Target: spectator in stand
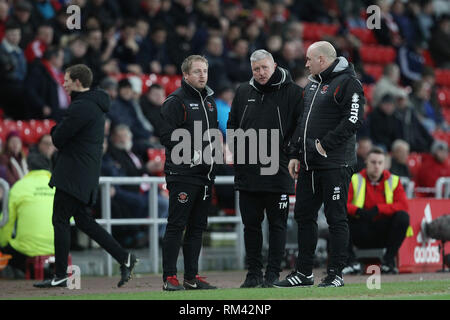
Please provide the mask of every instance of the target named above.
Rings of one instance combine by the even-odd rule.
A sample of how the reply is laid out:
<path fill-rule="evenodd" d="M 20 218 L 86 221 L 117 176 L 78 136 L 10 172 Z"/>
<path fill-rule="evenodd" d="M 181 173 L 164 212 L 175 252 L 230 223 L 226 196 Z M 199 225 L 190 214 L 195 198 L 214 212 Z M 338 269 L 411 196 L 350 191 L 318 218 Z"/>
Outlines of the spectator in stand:
<path fill-rule="evenodd" d="M 33 63 L 36 58 L 42 58 L 44 53 L 48 47 L 52 44 L 54 32 L 53 27 L 49 24 L 42 24 L 38 26 L 38 27 L 36 36 L 34 40 L 28 44 L 25 50 L 25 56 L 28 64 Z"/>
<path fill-rule="evenodd" d="M 417 41 L 418 31 L 417 17 L 416 16 L 415 9 L 420 8 L 416 1 L 410 1 L 409 5 L 403 1 L 399 0 L 395 0 L 391 6 L 391 14 L 393 18 L 399 29 L 400 34 L 406 45 L 412 46 Z"/>
<path fill-rule="evenodd" d="M 168 55 L 170 60 L 173 65 L 177 66 L 176 74 L 181 74 L 181 64 L 185 58 L 193 53 L 192 44 L 191 46 L 192 33 L 189 29 L 189 27 L 187 19 L 182 19 L 175 22 L 175 32 L 171 32 L 168 37 L 167 45 L 167 49 Z"/>
<path fill-rule="evenodd" d="M 400 181 L 399 177 L 385 169 L 386 154 L 379 148 L 374 148 L 369 153 L 367 160 L 367 167 L 360 172 L 353 175 L 349 189 L 347 207 L 350 232 L 349 251 L 349 258 L 347 267 L 343 270 L 343 274 L 356 273 L 362 269 L 357 262 L 353 249 L 353 244 L 359 248 L 387 248 L 382 260 L 381 273 L 394 274 L 399 273 L 394 260 L 405 237 L 409 224 L 408 204 L 406 194 Z"/>
<path fill-rule="evenodd" d="M 120 38 L 115 47 L 114 50 L 113 56 L 119 60 L 120 70 L 125 73 L 129 72 L 134 73 L 139 75 L 142 74 L 142 69 L 139 63 L 138 58 L 138 54 L 140 50 L 138 43 L 136 41 L 136 27 L 135 22 L 131 21 L 127 21 L 122 27 L 120 33 Z"/>
<path fill-rule="evenodd" d="M 40 24 L 48 22 L 54 18 L 57 10 L 59 9 L 61 5 L 58 2 L 49 0 L 37 0 L 33 2 L 34 10 L 32 15 L 36 16 Z"/>
<path fill-rule="evenodd" d="M 391 149 L 391 165 L 389 171 L 393 174 L 397 175 L 401 177 L 405 177 L 412 178 L 408 165 L 408 159 L 410 152 L 410 148 L 409 144 L 405 141 L 400 139 L 398 139 L 393 142 Z"/>
<path fill-rule="evenodd" d="M 232 83 L 239 83 L 244 82 L 251 78 L 252 74 L 251 66 L 249 60 L 249 50 L 248 41 L 243 38 L 239 38 L 234 41 L 233 48 L 231 52 L 230 52 L 226 61 L 226 68 L 228 77 Z"/>
<path fill-rule="evenodd" d="M 69 105 L 70 101 L 69 97 L 63 88 L 64 76 L 62 69 L 64 61 L 64 53 L 62 48 L 58 47 L 49 47 L 45 52 L 42 58 L 32 66 L 26 80 L 27 97 L 32 110 L 32 116 L 35 118 L 44 118 L 61 119 L 63 113 Z"/>
<path fill-rule="evenodd" d="M 120 24 L 122 20 L 120 7 L 117 0 L 94 0 L 90 1 L 87 1 L 86 5 L 84 8 L 84 12 L 83 14 L 87 17 L 93 16 L 97 17 L 99 21 L 114 21 L 118 24 Z"/>
<path fill-rule="evenodd" d="M 169 59 L 169 56 L 167 44 L 167 31 L 165 27 L 161 25 L 152 27 L 150 37 L 151 38 L 144 39 L 139 50 L 137 60 L 143 71 L 147 73 L 166 74 L 176 74 L 177 69 Z"/>
<path fill-rule="evenodd" d="M 425 153 L 422 157 L 422 163 L 418 172 L 416 179 L 416 187 L 434 188 L 439 177 L 450 177 L 450 163 L 448 155 L 448 145 L 445 141 L 435 140 L 431 148 L 431 155 Z M 436 192 L 422 192 L 417 194 L 418 196 L 427 197 L 434 197 Z"/>
<path fill-rule="evenodd" d="M 17 131 L 11 131 L 6 137 L 3 151 L 0 157 L 0 164 L 6 167 L 6 180 L 9 184 L 11 188 L 17 181 L 24 177 L 28 172 L 28 167 L 26 161 L 26 157 L 22 147 L 23 147 L 22 141 Z"/>
<path fill-rule="evenodd" d="M 121 186 L 111 186 L 111 216 L 116 219 L 135 218 L 134 206 L 130 208 L 127 204 L 131 202 L 138 202 L 142 200 L 140 194 L 123 189 Z M 132 226 L 112 226 L 112 232 L 113 236 L 124 248 L 134 248 L 136 249 L 144 247 L 148 244 L 148 236 L 143 232 L 139 226 L 130 225 Z M 103 145 L 103 154 L 101 168 L 101 175 L 111 177 L 123 177 L 127 176 L 123 168 L 122 169 L 118 163 L 117 164 L 108 152 L 108 139 L 105 137 Z M 101 201 L 97 201 L 96 209 L 97 213 L 102 211 Z M 103 196 L 100 192 L 99 199 Z"/>
<path fill-rule="evenodd" d="M 383 70 L 383 75 L 375 85 L 372 97 L 372 105 L 377 106 L 384 95 L 389 94 L 395 97 L 408 95 L 408 90 L 404 89 L 399 86 L 400 75 L 400 71 L 399 66 L 393 63 L 385 66 Z"/>
<path fill-rule="evenodd" d="M 154 138 L 161 136 L 159 131 L 161 121 L 163 121 L 160 114 L 162 106 L 166 98 L 165 89 L 161 85 L 157 84 L 152 84 L 149 88 L 146 94 L 142 95 L 140 102 L 142 112 L 153 128 Z M 153 142 L 156 143 L 156 141 Z"/>
<path fill-rule="evenodd" d="M 50 134 L 45 134 L 43 135 L 42 135 L 37 144 L 31 146 L 29 152 L 29 154 L 38 154 L 42 155 L 50 161 L 50 166 L 49 171 L 52 171 L 54 163 L 55 163 L 57 155 L 57 150 L 52 141 L 51 136 Z"/>
<path fill-rule="evenodd" d="M 109 36 L 105 41 L 105 45 L 102 45 L 103 37 L 103 32 L 99 29 L 92 29 L 87 31 L 86 40 L 88 44 L 88 48 L 84 58 L 86 60 L 86 64 L 92 69 L 94 78 L 93 81 L 93 86 L 96 86 L 106 75 L 110 73 L 106 68 L 108 62 L 112 56 L 115 47 L 117 42 L 114 36 Z"/>
<path fill-rule="evenodd" d="M 29 115 L 24 98 L 24 82 L 27 70 L 27 64 L 22 49 L 18 46 L 21 38 L 21 31 L 19 25 L 12 21 L 8 21 L 5 28 L 5 35 L 0 44 L 0 84 L 1 88 L 0 95 L 0 104 L 2 107 L 6 116 L 9 116 L 15 119 L 27 119 Z"/>
<path fill-rule="evenodd" d="M 28 1 L 22 0 L 15 4 L 12 16 L 11 15 L 10 20 L 15 22 L 20 25 L 21 33 L 21 39 L 19 44 L 20 48 L 25 49 L 28 43 L 29 43 L 33 40 L 35 31 L 35 23 L 33 23 L 31 14 L 33 7 Z"/>
<path fill-rule="evenodd" d="M 425 66 L 422 73 L 422 80 L 430 86 L 430 102 L 438 116 L 438 118 L 442 118 L 442 123 L 438 124 L 437 128 L 445 131 L 449 131 L 450 127 L 448 122 L 443 115 L 441 108 L 442 106 L 439 100 L 438 95 L 438 87 L 436 84 L 436 77 L 435 72 L 433 68 L 429 66 Z"/>
<path fill-rule="evenodd" d="M 423 45 L 421 41 L 418 40 L 412 44 L 406 44 L 401 46 L 398 51 L 397 58 L 401 73 L 402 83 L 409 86 L 412 85 L 413 82 L 421 80 L 423 70 L 425 63 L 423 55 Z"/>
<path fill-rule="evenodd" d="M 378 0 L 376 4 L 380 7 L 381 11 L 381 28 L 376 28 L 373 30 L 378 43 L 385 46 L 392 46 L 397 48 L 402 44 L 402 40 L 399 27 L 395 21 L 390 11 L 390 0 Z"/>
<path fill-rule="evenodd" d="M 435 21 L 434 20 L 434 15 L 433 0 L 424 0 L 420 2 L 420 6 L 419 11 L 417 17 L 418 19 L 417 24 L 418 22 L 419 32 L 420 38 L 422 42 L 428 44 L 431 39 L 432 35 L 431 30 L 433 29 Z"/>
<path fill-rule="evenodd" d="M 363 136 L 358 138 L 357 144 L 357 148 L 356 152 L 357 156 L 357 163 L 355 169 L 356 172 L 358 172 L 365 168 L 366 164 L 366 160 L 369 153 L 373 146 L 372 141 L 369 137 Z"/>
<path fill-rule="evenodd" d="M 369 114 L 369 118 L 368 123 L 370 132 L 370 136 L 374 144 L 382 148 L 387 151 L 389 151 L 392 144 L 395 140 L 401 138 L 400 123 L 398 119 L 394 116 L 395 106 L 395 102 L 394 97 L 388 94 L 383 97 L 380 102 L 379 106 Z"/>
<path fill-rule="evenodd" d="M 112 127 L 114 127 L 120 124 L 125 124 L 130 128 L 133 134 L 133 142 L 136 147 L 136 151 L 141 155 L 145 154 L 147 148 L 152 147 L 151 140 L 152 132 L 145 128 L 143 124 L 138 117 L 136 108 L 141 108 L 134 100 L 134 94 L 131 82 L 126 78 L 123 79 L 118 82 L 118 98 L 112 102 L 110 110 L 107 115 L 111 119 Z"/>
<path fill-rule="evenodd" d="M 434 62 L 438 68 L 450 68 L 450 16 L 447 12 L 447 14 L 441 16 L 437 22 L 435 27 L 432 33 L 429 49 Z"/>
<path fill-rule="evenodd" d="M 249 45 L 249 52 L 253 52 L 259 49 L 263 48 L 266 40 L 266 36 L 263 30 L 258 27 L 258 22 L 254 19 L 249 21 L 247 25 L 244 29 L 244 37 L 248 39 Z"/>
<path fill-rule="evenodd" d="M 205 57 L 208 61 L 209 68 L 208 77 L 208 84 L 213 91 L 217 90 L 221 86 L 229 82 L 227 75 L 227 69 L 223 57 L 223 42 L 221 37 L 217 36 L 209 37 L 205 53 Z"/>
<path fill-rule="evenodd" d="M 109 148 L 108 152 L 112 158 L 121 169 L 125 176 L 134 177 L 139 177 L 160 174 L 164 169 L 164 163 L 160 160 L 150 160 L 145 163 L 140 156 L 132 151 L 133 147 L 132 133 L 126 125 L 119 125 L 114 128 L 111 137 L 112 144 Z M 135 197 L 122 197 L 120 201 L 126 201 L 126 205 L 136 214 L 136 217 L 143 218 L 148 217 L 148 191 L 150 186 L 147 184 L 142 184 L 139 186 L 134 185 L 130 186 L 124 186 L 123 189 L 134 193 Z M 158 216 L 165 219 L 168 215 L 168 197 L 161 192 L 158 192 Z M 165 224 L 159 227 L 159 236 L 162 237 L 165 231 Z"/>
<path fill-rule="evenodd" d="M 118 83 L 116 79 L 109 77 L 107 77 L 103 79 L 100 84 L 99 87 L 107 92 L 109 96 L 111 101 L 115 101 L 113 100 L 117 99 L 118 93 Z"/>
<path fill-rule="evenodd" d="M 276 60 L 278 65 L 288 70 L 291 74 L 300 68 L 302 68 L 305 64 L 303 45 L 300 40 L 293 40 L 284 42 L 281 53 L 281 56 Z"/>
<path fill-rule="evenodd" d="M 3 39 L 5 30 L 5 25 L 9 17 L 9 8 L 10 10 L 9 4 L 7 1 L 3 1 L 1 2 L 0 3 L 0 41 Z"/>
<path fill-rule="evenodd" d="M 420 121 L 427 130 L 431 133 L 439 127 L 445 127 L 445 121 L 441 112 L 440 104 L 433 104 L 431 98 L 431 87 L 430 83 L 422 80 L 415 82 L 413 88 L 413 92 L 410 97 L 411 103 Z"/>
<path fill-rule="evenodd" d="M 67 37 L 61 42 L 61 46 L 66 48 L 64 50 L 64 69 L 72 65 L 79 64 L 85 64 L 86 60 L 85 57 L 88 47 L 87 43 L 83 37 L 78 35 Z M 65 43 L 67 40 L 67 46 Z"/>
<path fill-rule="evenodd" d="M 15 275 L 22 274 L 22 278 L 26 269 L 26 259 L 29 257 L 54 254 L 54 236 L 52 222 L 52 212 L 54 196 L 55 191 L 48 186 L 50 179 L 50 161 L 42 155 L 35 154 L 29 156 L 27 160 L 30 172 L 27 174 L 11 188 L 9 195 L 9 218 L 7 224 L 0 229 L 0 245 L 3 253 L 11 254 L 13 258 L 9 261 L 9 265 L 13 268 L 21 271 L 20 273 L 14 270 Z"/>
<path fill-rule="evenodd" d="M 141 2 L 141 6 L 140 10 L 142 15 L 148 22 L 151 27 L 161 24 L 169 24 L 169 17 L 162 6 L 162 0 L 147 0 Z"/>
<path fill-rule="evenodd" d="M 429 152 L 431 145 L 433 141 L 433 138 L 417 117 L 416 112 L 412 106 L 407 96 L 399 96 L 396 101 L 396 105 L 395 116 L 400 122 L 401 133 L 402 139 L 406 141 L 409 145 L 412 152 Z"/>
<path fill-rule="evenodd" d="M 286 30 L 284 34 L 284 38 L 288 41 L 294 40 L 298 40 L 302 41 L 303 39 L 303 24 L 299 21 L 294 20 L 288 23 Z"/>

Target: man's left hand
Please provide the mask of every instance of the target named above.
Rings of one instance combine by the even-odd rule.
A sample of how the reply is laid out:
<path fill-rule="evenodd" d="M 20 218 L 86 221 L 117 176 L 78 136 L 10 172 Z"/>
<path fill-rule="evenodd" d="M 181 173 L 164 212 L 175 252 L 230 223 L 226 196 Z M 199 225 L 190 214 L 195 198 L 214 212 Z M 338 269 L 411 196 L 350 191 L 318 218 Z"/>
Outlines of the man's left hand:
<path fill-rule="evenodd" d="M 315 145 L 316 143 L 316 148 L 317 150 L 322 156 L 327 157 L 326 151 L 325 151 L 321 145 L 320 141 L 317 139 L 316 138 Z"/>

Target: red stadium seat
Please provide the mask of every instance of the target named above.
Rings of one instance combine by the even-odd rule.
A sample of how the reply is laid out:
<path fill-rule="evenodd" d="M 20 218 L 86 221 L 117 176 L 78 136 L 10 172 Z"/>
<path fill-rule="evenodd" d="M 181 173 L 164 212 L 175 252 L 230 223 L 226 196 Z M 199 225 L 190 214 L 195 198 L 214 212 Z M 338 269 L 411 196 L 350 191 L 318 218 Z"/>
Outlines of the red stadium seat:
<path fill-rule="evenodd" d="M 385 64 L 393 62 L 396 58 L 396 52 L 394 48 L 390 47 L 383 46 L 367 45 L 363 45 L 360 49 L 361 58 L 364 63 L 381 64 Z"/>
<path fill-rule="evenodd" d="M 377 44 L 377 39 L 376 39 L 374 34 L 373 31 L 365 28 L 352 28 L 351 30 L 350 28 L 350 33 L 357 37 L 363 44 L 367 44 L 371 45 Z"/>
<path fill-rule="evenodd" d="M 436 84 L 442 86 L 446 87 L 450 87 L 450 70 L 442 69 L 435 69 L 436 80 Z"/>
<path fill-rule="evenodd" d="M 431 54 L 429 50 L 423 50 L 423 57 L 425 61 L 425 65 L 433 67 L 435 67 L 435 64 L 431 56 Z"/>
<path fill-rule="evenodd" d="M 450 108 L 450 88 L 446 88 L 444 87 L 437 90 L 437 96 L 442 108 Z"/>
<path fill-rule="evenodd" d="M 382 65 L 374 64 L 364 64 L 364 68 L 365 72 L 371 76 L 377 81 L 379 80 L 383 73 L 383 67 Z"/>
<path fill-rule="evenodd" d="M 303 25 L 304 29 L 303 30 L 303 39 L 306 40 L 314 41 L 318 41 L 322 39 L 322 37 L 329 35 L 335 35 L 339 29 L 339 25 L 335 24 L 327 24 L 311 23 L 305 22 Z"/>
<path fill-rule="evenodd" d="M 26 259 L 26 267 L 25 278 L 28 280 L 32 279 L 31 278 L 31 269 L 33 269 L 33 271 L 34 279 L 39 280 L 44 280 L 44 270 L 46 263 L 54 263 L 54 256 L 52 255 L 43 255 L 45 256 L 40 256 L 30 257 Z M 70 254 L 69 253 L 68 260 L 68 266 L 72 265 L 72 258 Z"/>
<path fill-rule="evenodd" d="M 373 92 L 375 85 L 373 84 L 369 85 L 365 84 L 363 84 L 364 95 L 366 99 L 367 103 L 367 104 L 371 105 L 372 104 L 372 100 Z"/>
<path fill-rule="evenodd" d="M 408 158 L 408 166 L 413 177 L 413 178 L 418 175 L 417 174 L 420 169 L 420 168 L 422 161 L 422 154 L 420 153 L 411 152 Z"/>

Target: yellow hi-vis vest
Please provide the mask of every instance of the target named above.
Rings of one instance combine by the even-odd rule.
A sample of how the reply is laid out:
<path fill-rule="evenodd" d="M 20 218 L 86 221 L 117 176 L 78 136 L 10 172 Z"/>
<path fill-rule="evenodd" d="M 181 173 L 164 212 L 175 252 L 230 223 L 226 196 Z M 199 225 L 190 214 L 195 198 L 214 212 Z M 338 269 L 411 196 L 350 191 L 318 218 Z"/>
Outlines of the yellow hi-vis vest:
<path fill-rule="evenodd" d="M 359 173 L 355 173 L 357 174 L 353 174 L 351 181 L 352 181 L 353 189 L 354 193 L 352 203 L 357 207 L 363 209 L 365 201 L 366 185 L 366 179 Z M 398 186 L 400 180 L 399 176 L 391 174 L 391 176 L 384 182 L 385 186 L 385 194 L 386 204 L 392 204 L 395 190 Z"/>

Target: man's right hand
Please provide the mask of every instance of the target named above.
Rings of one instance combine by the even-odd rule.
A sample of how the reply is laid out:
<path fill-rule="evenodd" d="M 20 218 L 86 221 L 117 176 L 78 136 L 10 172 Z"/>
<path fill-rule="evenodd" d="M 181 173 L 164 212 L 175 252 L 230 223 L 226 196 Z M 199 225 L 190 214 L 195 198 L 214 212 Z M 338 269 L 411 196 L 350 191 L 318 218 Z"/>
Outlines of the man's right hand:
<path fill-rule="evenodd" d="M 288 168 L 290 174 L 293 179 L 297 179 L 298 175 L 298 170 L 300 161 L 297 159 L 291 159 L 289 163 Z"/>

